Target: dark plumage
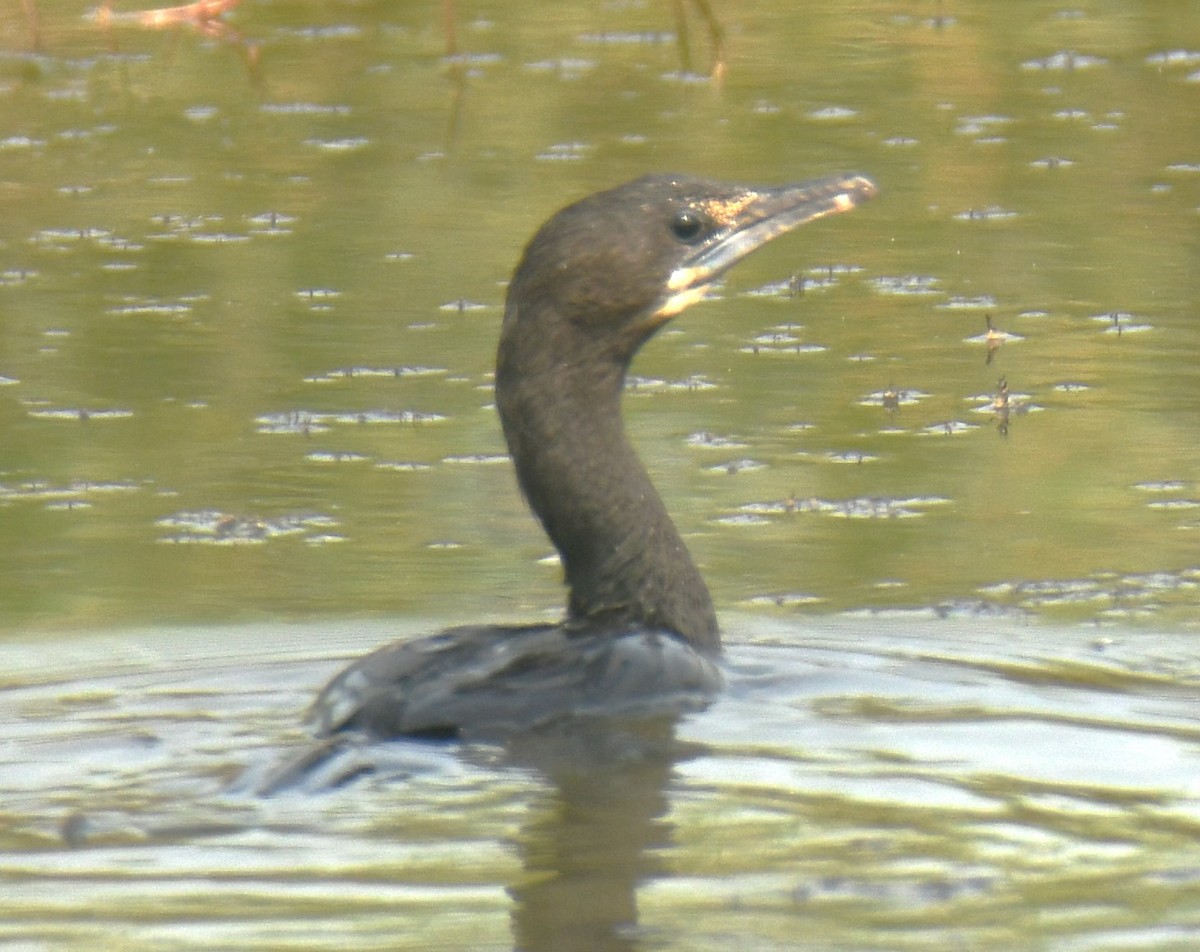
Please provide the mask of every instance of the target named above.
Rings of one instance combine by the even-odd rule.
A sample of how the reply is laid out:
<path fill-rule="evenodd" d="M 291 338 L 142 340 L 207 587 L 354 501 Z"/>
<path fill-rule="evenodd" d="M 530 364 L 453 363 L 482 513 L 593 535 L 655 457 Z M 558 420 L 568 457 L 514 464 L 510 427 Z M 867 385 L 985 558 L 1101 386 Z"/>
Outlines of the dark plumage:
<path fill-rule="evenodd" d="M 555 214 L 530 241 L 509 287 L 496 367 L 496 402 L 521 489 L 560 554 L 570 595 L 565 622 L 519 627 L 469 626 L 383 647 L 345 668 L 319 695 L 309 716 L 322 737 L 351 729 L 375 737 L 499 737 L 579 714 L 634 715 L 688 710 L 704 705 L 721 686 L 719 629 L 707 588 L 623 430 L 619 401 L 628 367 L 638 348 L 672 317 L 701 298 L 724 271 L 763 243 L 804 222 L 849 209 L 873 195 L 876 187 L 862 176 L 842 175 L 780 188 L 754 188 L 673 175 L 655 175 L 588 197 Z"/>

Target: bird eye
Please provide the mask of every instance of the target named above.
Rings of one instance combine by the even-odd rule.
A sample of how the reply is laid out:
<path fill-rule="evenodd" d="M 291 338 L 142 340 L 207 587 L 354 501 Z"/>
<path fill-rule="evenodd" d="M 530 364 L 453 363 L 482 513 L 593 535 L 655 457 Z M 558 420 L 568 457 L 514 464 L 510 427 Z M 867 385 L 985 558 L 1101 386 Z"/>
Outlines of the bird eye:
<path fill-rule="evenodd" d="M 685 210 L 679 212 L 673 219 L 670 226 L 673 235 L 679 240 L 685 243 L 693 243 L 701 237 L 705 227 L 704 219 L 694 211 Z"/>

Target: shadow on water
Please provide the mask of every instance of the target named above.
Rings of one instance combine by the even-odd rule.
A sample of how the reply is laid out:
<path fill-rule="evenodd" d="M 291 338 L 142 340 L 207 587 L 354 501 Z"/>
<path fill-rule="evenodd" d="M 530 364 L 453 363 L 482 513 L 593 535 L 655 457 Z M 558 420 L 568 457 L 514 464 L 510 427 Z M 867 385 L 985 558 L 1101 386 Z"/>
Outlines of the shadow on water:
<path fill-rule="evenodd" d="M 345 786 L 262 797 L 237 792 L 237 777 L 269 768 L 310 742 L 296 726 L 312 691 L 341 661 L 395 631 L 296 626 L 137 633 L 66 641 L 41 658 L 1 647 L 0 766 L 0 938 L 83 948 L 119 935 L 126 946 L 341 948 L 351 934 L 356 948 L 728 949 L 731 934 L 753 938 L 753 948 L 872 949 L 1065 949 L 1185 948 L 1200 925 L 1200 734 L 1195 661 L 1178 637 L 1050 628 L 983 619 L 938 621 L 857 618 L 804 626 L 735 620 L 727 662 L 730 689 L 710 709 L 685 721 L 626 730 L 571 731 L 505 749 L 484 745 L 380 744 L 358 751 L 364 768 Z"/>

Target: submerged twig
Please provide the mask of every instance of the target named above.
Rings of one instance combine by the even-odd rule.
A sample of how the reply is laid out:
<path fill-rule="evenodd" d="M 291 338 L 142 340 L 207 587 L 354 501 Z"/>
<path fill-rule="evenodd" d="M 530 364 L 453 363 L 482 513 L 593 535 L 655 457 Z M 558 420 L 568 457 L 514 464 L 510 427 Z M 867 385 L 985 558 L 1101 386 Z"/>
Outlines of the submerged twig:
<path fill-rule="evenodd" d="M 113 12 L 110 0 L 105 1 L 91 16 L 102 28 L 107 29 L 115 25 L 152 29 L 189 28 L 207 37 L 239 46 L 252 73 L 256 71 L 260 55 L 258 44 L 250 42 L 221 18 L 240 4 L 242 0 L 195 0 L 191 3 L 178 6 L 155 8 L 125 12 Z"/>
<path fill-rule="evenodd" d="M 150 29 L 160 29 L 177 26 L 188 26 L 208 35 L 219 35 L 232 30 L 219 18 L 239 4 L 242 0 L 199 0 L 185 5 L 128 12 L 112 12 L 111 3 L 107 1 L 95 11 L 94 18 L 102 26 L 113 24 L 131 24 Z"/>

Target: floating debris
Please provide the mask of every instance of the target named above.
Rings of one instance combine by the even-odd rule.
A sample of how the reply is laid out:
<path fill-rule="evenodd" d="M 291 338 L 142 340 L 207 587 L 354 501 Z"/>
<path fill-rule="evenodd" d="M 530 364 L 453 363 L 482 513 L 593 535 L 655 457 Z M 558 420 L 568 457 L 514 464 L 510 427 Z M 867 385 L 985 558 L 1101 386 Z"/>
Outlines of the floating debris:
<path fill-rule="evenodd" d="M 933 495 L 902 498 L 867 497 L 833 500 L 811 497 L 798 499 L 793 497 L 778 501 L 748 503 L 738 507 L 737 514 L 762 517 L 794 513 L 816 513 L 839 518 L 860 519 L 888 519 L 915 518 L 925 515 L 925 509 L 951 503 L 950 499 Z"/>
<path fill-rule="evenodd" d="M 761 521 L 766 521 L 766 517 L 771 516 L 792 513 L 799 511 L 808 511 L 807 507 L 808 501 L 799 501 L 793 497 L 783 500 L 747 503 L 738 507 L 737 514 L 747 516 L 761 517 Z"/>
<path fill-rule="evenodd" d="M 1138 319 L 1134 314 L 1124 311 L 1113 311 L 1105 314 L 1093 315 L 1090 319 L 1096 322 L 1106 324 L 1104 333 L 1113 334 L 1120 336 L 1126 333 L 1139 333 L 1152 330 L 1153 326 L 1147 323 L 1137 323 Z"/>
<path fill-rule="evenodd" d="M 328 417 L 334 424 L 367 425 L 411 425 L 419 423 L 427 423 L 439 421 L 444 419 L 442 415 L 427 413 L 419 413 L 415 411 L 367 410 L 332 414 Z"/>
<path fill-rule="evenodd" d="M 1011 417 L 1041 410 L 1042 408 L 1031 403 L 1029 395 L 1011 393 L 1006 378 L 1002 376 L 998 379 L 997 392 L 966 398 L 978 402 L 975 412 L 992 414 L 996 417 L 998 429 L 1002 436 L 1007 436 Z"/>
<path fill-rule="evenodd" d="M 937 309 L 952 310 L 982 310 L 993 309 L 997 306 L 995 299 L 987 295 L 972 297 L 953 296 L 947 301 L 936 305 Z"/>
<path fill-rule="evenodd" d="M 489 309 L 489 305 L 480 302 L 472 301 L 462 298 L 457 299 L 439 305 L 438 310 L 443 312 L 464 313 L 485 310 Z"/>
<path fill-rule="evenodd" d="M 994 130 L 1007 125 L 1013 122 L 1012 117 L 1001 115 L 976 116 L 962 117 L 955 131 L 956 135 L 975 137 L 980 143 L 992 143 L 1005 141 L 1004 137 L 994 134 Z"/>
<path fill-rule="evenodd" d="M 360 150 L 365 148 L 371 144 L 371 139 L 364 136 L 348 137 L 330 139 L 319 139 L 315 138 L 304 140 L 304 144 L 324 152 L 335 153 L 346 153 Z"/>
<path fill-rule="evenodd" d="M 376 469 L 380 469 L 401 472 L 415 472 L 428 471 L 434 469 L 431 464 L 412 461 L 379 461 L 374 464 Z"/>
<path fill-rule="evenodd" d="M 1183 491 L 1188 486 L 1183 480 L 1163 480 L 1145 481 L 1134 484 L 1133 488 L 1144 492 L 1155 493 L 1171 493 Z"/>
<path fill-rule="evenodd" d="M 342 291 L 326 288 L 308 288 L 294 292 L 295 297 L 307 304 L 314 310 L 328 310 L 331 306 L 331 302 L 341 296 Z"/>
<path fill-rule="evenodd" d="M 202 123 L 210 121 L 219 115 L 219 111 L 218 107 L 210 105 L 196 105 L 184 109 L 183 113 L 184 117 L 190 121 L 198 123 Z"/>
<path fill-rule="evenodd" d="M 356 25 L 343 23 L 312 26 L 307 25 L 289 30 L 289 34 L 301 39 L 310 40 L 357 39 L 363 35 L 363 29 Z"/>
<path fill-rule="evenodd" d="M 770 282 L 742 292 L 741 296 L 753 298 L 775 298 L 782 299 L 795 297 L 799 293 L 803 293 L 809 286 L 803 278 L 794 276 L 789 278 Z"/>
<path fill-rule="evenodd" d="M 1051 156 L 1033 160 L 1028 164 L 1032 167 L 1050 170 L 1064 168 L 1069 168 L 1075 165 L 1074 161 L 1066 158 Z"/>
<path fill-rule="evenodd" d="M 579 57 L 564 57 L 557 59 L 551 59 L 527 63 L 522 67 L 525 71 L 537 73 L 551 73 L 564 80 L 573 80 L 596 68 L 598 61 Z"/>
<path fill-rule="evenodd" d="M 1200 51 L 1178 49 L 1153 54 L 1146 56 L 1146 63 L 1153 66 L 1166 67 L 1192 68 L 1200 65 Z"/>
<path fill-rule="evenodd" d="M 919 431 L 920 435 L 934 436 L 938 435 L 951 436 L 958 435 L 978 429 L 978 425 L 963 421 L 949 420 L 926 425 Z"/>
<path fill-rule="evenodd" d="M 1002 582 L 980 587 L 977 591 L 987 597 L 1015 597 L 1028 604 L 1036 605 L 1054 602 L 1077 602 L 1107 597 L 1102 591 L 1098 580 L 1078 579 L 1074 580 L 1050 580 Z"/>
<path fill-rule="evenodd" d="M 887 608 L 867 608 L 855 609 L 845 612 L 845 616 L 851 618 L 891 618 L 902 619 L 927 618 L 940 620 L 962 618 L 970 619 L 981 618 L 1003 618 L 1024 619 L 1030 617 L 1030 613 L 1021 609 L 995 605 L 983 600 L 953 599 L 926 606 Z M 895 587 L 898 583 L 888 583 Z"/>
<path fill-rule="evenodd" d="M 147 299 L 114 306 L 106 309 L 105 313 L 114 316 L 146 316 L 179 317 L 189 315 L 192 311 L 192 304 L 180 301 L 170 302 L 151 299 Z"/>
<path fill-rule="evenodd" d="M 729 461 L 708 467 L 709 472 L 727 475 L 735 475 L 745 472 L 750 472 L 766 468 L 766 463 L 752 459 L 744 458 Z"/>
<path fill-rule="evenodd" d="M 942 497 L 925 496 L 899 499 L 892 499 L 880 497 L 863 497 L 845 500 L 828 501 L 818 510 L 824 514 L 840 518 L 859 519 L 893 519 L 916 518 L 925 515 L 924 509 L 932 506 L 948 504 L 950 500 Z"/>
<path fill-rule="evenodd" d="M 717 389 L 718 385 L 705 376 L 697 374 L 680 380 L 668 381 L 658 378 L 651 378 L 635 376 L 628 377 L 626 381 L 626 392 L 639 393 L 650 393 L 658 391 L 704 391 Z"/>
<path fill-rule="evenodd" d="M 442 463 L 454 465 L 495 465 L 508 463 L 510 458 L 507 454 L 473 453 L 475 454 L 457 454 L 444 457 Z"/>
<path fill-rule="evenodd" d="M 1072 71 L 1089 69 L 1107 65 L 1109 61 L 1102 57 L 1079 53 L 1067 50 L 1057 52 L 1045 58 L 1029 60 L 1021 64 L 1023 69 L 1033 71 Z"/>
<path fill-rule="evenodd" d="M 799 339 L 789 334 L 777 332 L 768 332 L 756 336 L 750 341 L 750 346 L 756 349 L 762 347 L 788 348 L 793 346 L 799 344 Z"/>
<path fill-rule="evenodd" d="M 338 369 L 321 374 L 305 377 L 303 382 L 321 384 L 335 382 L 355 378 L 388 378 L 423 377 L 443 375 L 449 372 L 444 368 L 419 366 L 373 367 L 356 366 Z"/>
<path fill-rule="evenodd" d="M 842 464 L 859 464 L 876 461 L 880 458 L 876 455 L 862 451 L 829 451 L 824 454 L 824 458 L 827 462 Z"/>
<path fill-rule="evenodd" d="M 160 518 L 155 524 L 160 527 L 177 531 L 158 539 L 162 543 L 223 545 L 260 544 L 281 537 L 308 535 L 315 529 L 324 529 L 339 524 L 332 517 L 319 514 L 291 514 L 269 519 L 249 515 L 228 513 L 212 509 L 204 510 L 184 511 Z M 306 541 L 340 541 L 341 537 L 321 533 Z"/>
<path fill-rule="evenodd" d="M 991 413 L 1013 407 L 1020 401 L 1029 399 L 1027 395 L 1014 394 L 1010 392 L 1006 377 L 1001 377 L 998 381 L 996 393 L 979 394 L 966 397 L 965 400 L 979 404 L 974 408 L 974 412 Z"/>
<path fill-rule="evenodd" d="M 1174 479 L 1145 481 L 1134 484 L 1133 489 L 1155 496 L 1147 504 L 1147 508 L 1159 511 L 1192 513 L 1200 509 L 1200 497 L 1180 495 L 1176 498 L 1162 498 L 1184 493 L 1190 487 L 1186 481 Z M 1200 529 L 1200 522 L 1180 523 L 1176 528 L 1185 529 Z"/>
<path fill-rule="evenodd" d="M 80 227 L 76 228 L 48 228 L 38 231 L 29 240 L 31 244 L 42 245 L 66 251 L 68 247 L 77 245 L 81 243 L 91 243 L 100 244 L 111 241 L 114 237 L 112 232 L 106 229 L 89 227 Z"/>
<path fill-rule="evenodd" d="M 90 500 L 96 496 L 139 491 L 143 486 L 132 482 L 97 482 L 80 480 L 61 485 L 36 480 L 13 484 L 0 484 L 0 501 L 29 501 L 45 503 L 47 508 L 56 509 L 87 508 L 91 505 Z"/>
<path fill-rule="evenodd" d="M 828 348 L 824 345 L 812 343 L 802 343 L 794 332 L 804 329 L 802 325 L 794 324 L 784 324 L 757 335 L 738 349 L 742 353 L 773 355 L 793 355 L 825 352 Z"/>
<path fill-rule="evenodd" d="M 326 432 L 331 428 L 317 419 L 320 415 L 311 413 L 307 411 L 288 411 L 283 413 L 269 414 L 263 415 L 256 418 L 257 432 L 264 433 L 294 433 L 309 435 Z"/>
<path fill-rule="evenodd" d="M 88 141 L 98 136 L 111 135 L 118 131 L 118 127 L 110 123 L 103 123 L 88 129 L 78 129 L 66 128 L 56 134 L 58 139 L 71 142 Z M 84 92 L 85 102 L 88 94 Z"/>
<path fill-rule="evenodd" d="M 195 232 L 188 235 L 186 239 L 196 244 L 230 244 L 250 241 L 251 235 L 224 232 L 206 233 Z"/>
<path fill-rule="evenodd" d="M 903 296 L 915 295 L 920 296 L 940 294 L 940 279 L 932 276 L 909 275 L 905 276 L 882 276 L 872 279 L 871 283 L 878 293 L 886 295 Z"/>
<path fill-rule="evenodd" d="M 496 65 L 504 62 L 504 58 L 500 53 L 481 51 L 479 52 L 458 52 L 443 57 L 443 62 L 451 64 L 460 64 L 473 68 L 467 71 L 467 76 L 473 78 L 483 74 L 479 67 Z"/>
<path fill-rule="evenodd" d="M 332 115 L 341 116 L 350 116 L 353 109 L 348 105 L 305 102 L 282 102 L 280 103 L 264 103 L 259 107 L 261 112 L 273 115 L 328 116 Z"/>
<path fill-rule="evenodd" d="M 701 431 L 689 435 L 684 442 L 689 446 L 708 449 L 725 450 L 746 448 L 746 443 L 731 437 L 722 437 L 707 431 Z"/>
<path fill-rule="evenodd" d="M 858 114 L 856 110 L 846 107 L 833 105 L 812 111 L 808 113 L 808 118 L 820 121 L 843 121 L 857 118 Z"/>
<path fill-rule="evenodd" d="M 1017 217 L 1017 212 L 1005 209 L 998 206 L 989 206 L 982 208 L 971 208 L 958 213 L 952 216 L 955 220 L 966 221 L 990 221 L 1003 220 Z"/>
<path fill-rule="evenodd" d="M 764 607 L 787 608 L 792 608 L 813 605 L 823 603 L 826 599 L 808 593 L 792 592 L 782 592 L 784 593 L 758 594 L 742 600 L 741 604 L 749 607 L 760 608 Z"/>
<path fill-rule="evenodd" d="M 31 269 L 9 269 L 0 272 L 0 287 L 12 287 L 21 285 L 30 281 L 38 276 L 38 272 Z"/>
<path fill-rule="evenodd" d="M 683 441 L 691 447 L 695 447 L 699 449 L 717 449 L 721 450 L 736 449 L 745 449 L 747 444 L 733 437 L 719 436 L 706 430 L 693 433 Z"/>
<path fill-rule="evenodd" d="M 317 533 L 305 536 L 303 540 L 306 545 L 321 545 L 338 543 L 348 541 L 346 536 L 330 533 Z"/>
<path fill-rule="evenodd" d="M 836 287 L 839 283 L 838 278 L 832 274 L 822 273 L 815 275 L 806 276 L 800 275 L 793 275 L 784 282 L 776 282 L 782 285 L 780 294 L 789 298 L 796 298 L 813 292 L 826 290 Z"/>
<path fill-rule="evenodd" d="M 408 410 L 397 411 L 385 410 L 372 410 L 348 412 L 323 412 L 303 410 L 293 410 L 256 416 L 257 432 L 311 435 L 328 431 L 334 425 L 344 424 L 357 425 L 420 425 L 442 421 L 447 418 L 440 414 Z"/>
<path fill-rule="evenodd" d="M 350 451 L 313 451 L 304 455 L 304 459 L 311 462 L 324 463 L 356 463 L 367 462 L 371 459 L 366 455 Z"/>
<path fill-rule="evenodd" d="M 718 389 L 718 385 L 703 374 L 694 374 L 682 379 L 668 382 L 667 389 L 671 391 L 683 391 L 687 392 L 706 391 Z"/>
<path fill-rule="evenodd" d="M 1000 582 L 978 588 L 979 593 L 989 600 L 1010 604 L 1029 610 L 1087 607 L 1094 613 L 1095 606 L 1103 606 L 1099 616 L 1127 619 L 1132 616 L 1149 615 L 1160 611 L 1179 600 L 1191 601 L 1200 585 L 1200 566 L 1178 570 L 1120 574 L 1112 572 L 1100 572 L 1080 578 L 1052 580 L 1020 580 Z"/>
<path fill-rule="evenodd" d="M 247 222 L 253 227 L 251 233 L 255 235 L 263 235 L 274 236 L 289 235 L 293 232 L 291 226 L 295 224 L 297 217 L 274 211 L 270 211 L 247 217 Z"/>
<path fill-rule="evenodd" d="M 865 406 L 880 406 L 889 410 L 894 410 L 902 406 L 914 405 L 931 396 L 928 392 L 913 389 L 888 387 L 887 389 L 870 393 L 861 398 L 858 403 Z"/>
<path fill-rule="evenodd" d="M 40 419 L 61 420 L 68 420 L 81 422 L 102 421 L 134 417 L 134 410 L 113 408 L 107 409 L 67 408 L 39 408 L 25 411 L 31 417 Z"/>
<path fill-rule="evenodd" d="M 964 339 L 968 343 L 981 343 L 987 346 L 987 354 L 985 363 L 991 364 L 995 352 L 1003 343 L 1021 341 L 1025 339 L 1019 335 L 1007 332 L 994 326 L 991 315 L 987 314 L 985 318 L 985 333 Z"/>
<path fill-rule="evenodd" d="M 718 524 L 739 527 L 751 527 L 770 524 L 770 520 L 765 516 L 755 513 L 732 513 L 717 517 L 713 521 Z"/>
<path fill-rule="evenodd" d="M 151 216 L 151 221 L 162 227 L 166 231 L 149 236 L 157 240 L 169 240 L 201 234 L 225 223 L 222 215 L 212 213 L 186 215 L 180 213 L 162 213 Z"/>
<path fill-rule="evenodd" d="M 593 45 L 670 45 L 676 42 L 676 34 L 669 32 L 654 32 L 650 31 L 638 32 L 605 31 L 580 34 L 577 38 L 579 43 Z"/>
<path fill-rule="evenodd" d="M 85 500 L 72 499 L 48 502 L 45 507 L 48 511 L 67 511 L 86 510 L 92 508 L 92 503 Z"/>
<path fill-rule="evenodd" d="M 834 263 L 823 265 L 815 265 L 806 269 L 804 273 L 813 277 L 822 279 L 861 273 L 865 269 L 860 265 Z"/>
<path fill-rule="evenodd" d="M 45 140 L 39 140 L 27 136 L 15 135 L 0 139 L 0 151 L 21 151 L 39 149 L 43 148 L 46 144 Z"/>
<path fill-rule="evenodd" d="M 543 151 L 535 155 L 535 161 L 579 161 L 587 158 L 595 151 L 595 147 L 589 144 L 580 142 L 571 142 L 552 145 Z"/>

